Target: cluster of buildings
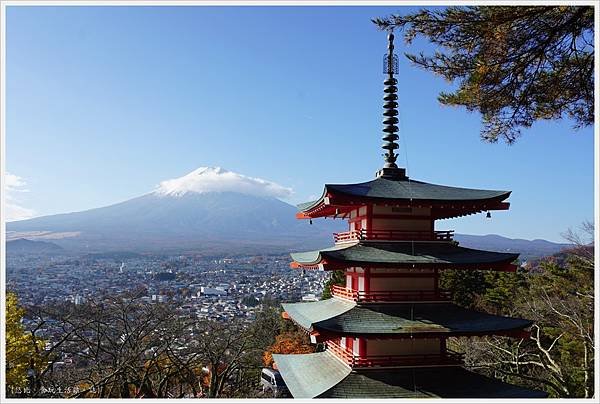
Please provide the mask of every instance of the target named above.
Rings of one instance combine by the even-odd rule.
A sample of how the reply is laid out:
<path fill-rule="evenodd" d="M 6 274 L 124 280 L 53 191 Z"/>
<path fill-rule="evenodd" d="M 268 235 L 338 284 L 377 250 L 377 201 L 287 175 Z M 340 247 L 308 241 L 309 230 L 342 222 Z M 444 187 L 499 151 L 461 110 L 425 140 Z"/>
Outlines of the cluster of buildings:
<path fill-rule="evenodd" d="M 190 256 L 130 255 L 124 257 L 118 254 L 90 254 L 83 256 L 7 255 L 7 287 L 18 294 L 20 302 L 25 306 L 53 304 L 59 302 L 69 302 L 76 305 L 83 304 L 90 300 L 98 301 L 108 297 L 130 293 L 149 303 L 172 303 L 183 311 L 201 318 L 220 320 L 239 318 L 251 320 L 258 305 L 265 300 L 280 302 L 303 300 L 313 300 L 321 296 L 325 273 L 308 271 L 301 275 L 289 268 L 289 256 L 245 257 L 218 259 Z"/>

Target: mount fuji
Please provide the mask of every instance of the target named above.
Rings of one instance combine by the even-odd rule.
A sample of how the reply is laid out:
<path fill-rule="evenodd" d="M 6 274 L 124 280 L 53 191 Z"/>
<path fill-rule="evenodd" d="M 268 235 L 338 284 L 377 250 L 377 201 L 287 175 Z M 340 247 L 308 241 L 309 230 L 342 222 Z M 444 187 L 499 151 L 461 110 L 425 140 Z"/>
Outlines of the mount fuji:
<path fill-rule="evenodd" d="M 178 251 L 208 253 L 280 253 L 299 248 L 314 248 L 332 243 L 331 233 L 345 229 L 344 223 L 340 221 L 323 220 L 317 225 L 311 226 L 308 221 L 295 219 L 296 207 L 280 200 L 291 195 L 292 190 L 270 181 L 246 176 L 216 167 L 201 167 L 184 176 L 161 182 L 153 192 L 113 205 L 79 212 L 53 215 L 7 223 L 7 240 L 22 238 L 48 240 L 68 250 L 96 252 L 103 251 L 131 250 L 145 252 L 169 252 Z"/>
<path fill-rule="evenodd" d="M 280 254 L 295 250 L 299 251 L 327 246 L 333 243 L 331 233 L 346 230 L 346 222 L 318 219 L 312 227 L 308 221 L 294 219 L 297 208 L 279 199 L 291 196 L 292 190 L 270 181 L 246 176 L 216 167 L 201 167 L 184 176 L 161 182 L 152 192 L 117 204 L 85 211 L 47 216 L 7 223 L 7 244 L 11 251 L 49 251 L 45 244 L 53 244 L 55 252 L 114 252 L 118 251 L 168 253 L 197 253 L 207 255 L 261 254 Z M 482 236 L 455 234 L 455 239 L 465 247 L 504 252 L 520 252 L 523 259 L 554 254 L 569 245 L 542 240 L 525 240 L 505 238 L 497 235 Z M 47 243 L 43 244 L 27 243 L 27 239 Z"/>

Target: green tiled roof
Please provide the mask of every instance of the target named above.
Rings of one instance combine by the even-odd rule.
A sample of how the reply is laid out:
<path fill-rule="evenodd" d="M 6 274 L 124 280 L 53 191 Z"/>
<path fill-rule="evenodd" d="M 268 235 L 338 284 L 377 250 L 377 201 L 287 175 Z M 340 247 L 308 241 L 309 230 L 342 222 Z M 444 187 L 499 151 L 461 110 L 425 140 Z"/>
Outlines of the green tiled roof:
<path fill-rule="evenodd" d="M 312 201 L 303 203 L 296 205 L 297 207 L 300 211 L 304 211 L 305 209 L 310 207 L 316 204 L 320 200 L 314 200 L 316 201 Z"/>
<path fill-rule="evenodd" d="M 282 304 L 283 308 L 293 320 L 305 329 L 310 329 L 313 323 L 331 318 L 339 315 L 353 308 L 357 304 L 353 302 L 336 298 L 330 298 L 332 299 L 322 300 L 317 302 L 301 303 L 292 303 Z"/>
<path fill-rule="evenodd" d="M 323 195 L 319 200 L 298 205 L 298 208 L 302 211 L 309 209 L 319 203 L 328 192 L 359 197 L 405 200 L 420 200 L 448 202 L 453 201 L 473 201 L 496 200 L 501 201 L 509 197 L 511 191 L 486 190 L 463 188 L 433 184 L 420 181 L 403 179 L 399 180 L 389 179 L 380 177 L 374 180 L 366 182 L 353 184 L 326 184 Z"/>
<path fill-rule="evenodd" d="M 329 331 L 349 335 L 390 334 L 448 333 L 463 335 L 499 332 L 524 329 L 532 324 L 530 320 L 493 315 L 463 308 L 451 303 L 390 303 L 386 304 L 368 304 L 357 306 L 341 314 L 322 320 L 313 321 L 312 325 L 315 330 Z M 300 303 L 295 312 L 302 312 Z M 312 312 L 316 311 L 313 307 Z"/>
<path fill-rule="evenodd" d="M 296 253 L 291 254 L 292 259 L 299 263 L 309 265 L 318 263 L 323 259 L 329 258 L 334 260 L 358 263 L 405 264 L 435 264 L 442 265 L 446 264 L 450 266 L 467 264 L 471 265 L 476 264 L 482 269 L 488 269 L 487 264 L 510 263 L 517 258 L 519 254 L 491 252 L 460 247 L 448 242 L 359 242 L 361 243 L 340 245 L 315 251 Z"/>
<path fill-rule="evenodd" d="M 290 355 L 273 354 L 274 361 L 293 398 L 444 398 L 542 398 L 548 395 L 543 392 L 519 387 L 469 371 L 461 367 L 440 367 L 353 370 L 328 352 Z"/>
<path fill-rule="evenodd" d="M 312 398 L 318 396 L 337 384 L 350 374 L 351 369 L 336 358 L 329 352 L 318 352 L 320 353 L 287 355 L 273 354 L 274 361 L 288 389 L 294 398 Z"/>
<path fill-rule="evenodd" d="M 461 367 L 442 367 L 440 368 L 409 368 L 399 369 L 355 371 L 351 373 L 339 383 L 316 397 L 318 398 L 456 398 L 543 398 L 547 396 L 545 392 L 519 387 L 469 371 Z M 311 372 L 310 368 L 305 368 L 304 372 Z"/>

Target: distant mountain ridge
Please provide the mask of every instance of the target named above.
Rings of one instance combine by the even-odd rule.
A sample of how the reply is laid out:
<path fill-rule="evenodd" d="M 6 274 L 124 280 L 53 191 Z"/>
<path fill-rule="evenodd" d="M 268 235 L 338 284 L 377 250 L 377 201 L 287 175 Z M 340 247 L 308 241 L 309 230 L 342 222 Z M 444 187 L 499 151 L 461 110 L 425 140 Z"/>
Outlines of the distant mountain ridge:
<path fill-rule="evenodd" d="M 6 249 L 7 253 L 16 254 L 38 254 L 59 253 L 64 251 L 64 249 L 56 244 L 51 242 L 43 241 L 39 241 L 31 240 L 23 238 L 12 240 L 6 242 Z"/>
<path fill-rule="evenodd" d="M 117 204 L 85 211 L 47 216 L 7 223 L 7 239 L 24 238 L 43 241 L 51 240 L 53 244 L 74 252 L 99 253 L 120 251 L 143 252 L 192 252 L 222 254 L 273 254 L 320 248 L 333 244 L 332 233 L 348 229 L 345 221 L 318 219 L 311 226 L 308 220 L 296 220 L 296 207 L 277 199 L 290 194 L 291 190 L 272 182 L 235 173 L 219 168 L 202 167 L 184 176 L 162 182 L 153 192 Z M 507 238 L 495 235 L 479 236 L 456 234 L 455 238 L 463 246 L 486 250 L 518 252 L 525 259 L 556 253 L 565 246 L 543 240 L 531 241 Z"/>
<path fill-rule="evenodd" d="M 526 260 L 553 255 L 566 248 L 570 247 L 570 244 L 556 243 L 541 239 L 530 240 L 509 238 L 494 234 L 482 235 L 455 234 L 454 239 L 459 242 L 461 246 L 478 249 L 491 251 L 519 253 L 521 260 Z"/>

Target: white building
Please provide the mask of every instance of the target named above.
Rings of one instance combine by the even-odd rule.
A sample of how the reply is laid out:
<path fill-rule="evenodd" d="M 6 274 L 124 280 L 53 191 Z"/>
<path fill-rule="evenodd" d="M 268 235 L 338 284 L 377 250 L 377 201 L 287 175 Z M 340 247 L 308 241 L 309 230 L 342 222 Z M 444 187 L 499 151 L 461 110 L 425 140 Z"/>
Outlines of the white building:
<path fill-rule="evenodd" d="M 227 295 L 227 291 L 219 288 L 201 287 L 200 293 L 203 295 L 214 296 L 225 296 Z"/>

